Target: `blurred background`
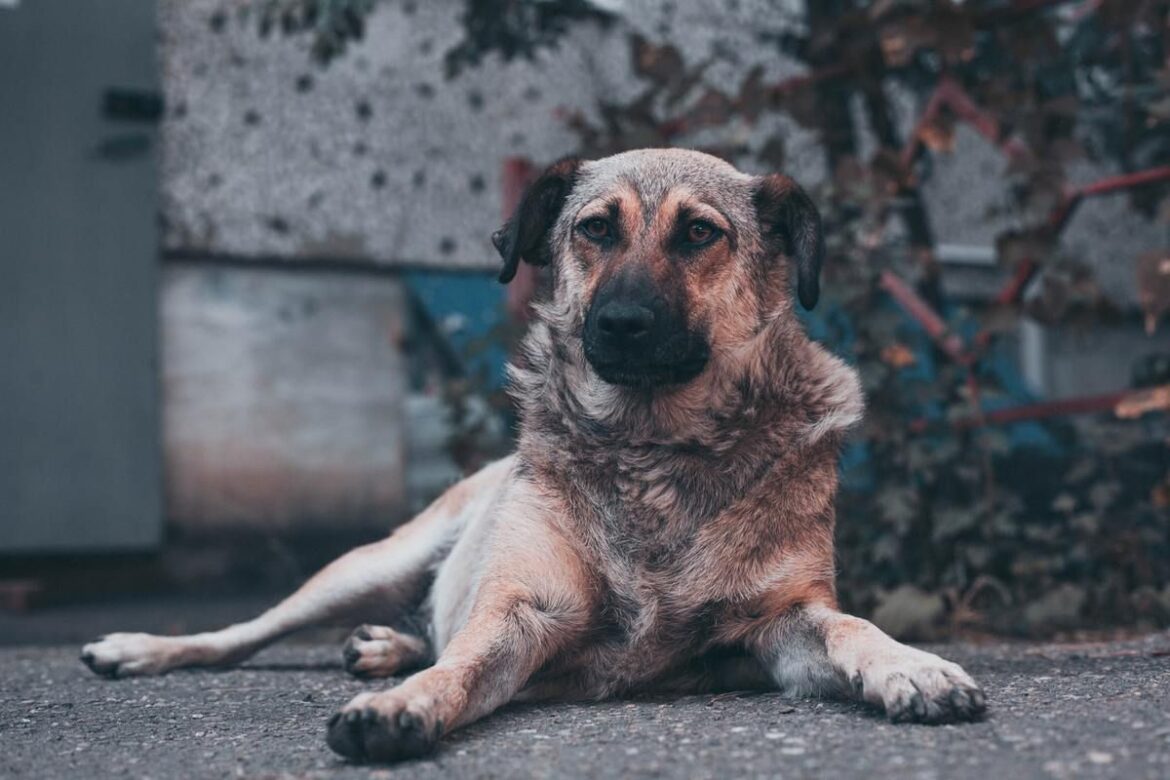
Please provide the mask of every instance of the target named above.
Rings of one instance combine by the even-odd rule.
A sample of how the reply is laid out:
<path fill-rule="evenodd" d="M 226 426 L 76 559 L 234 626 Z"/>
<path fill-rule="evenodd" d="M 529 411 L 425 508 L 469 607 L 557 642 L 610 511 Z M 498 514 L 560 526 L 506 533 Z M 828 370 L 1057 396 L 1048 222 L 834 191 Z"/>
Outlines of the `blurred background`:
<path fill-rule="evenodd" d="M 841 601 L 903 638 L 1136 631 L 1170 624 L 1170 199 L 1170 3 L 1150 0 L 644 0 L 106 0 L 101 3 L 0 0 L 0 643 L 85 639 L 127 616 L 161 631 L 250 614 L 350 546 L 382 536 L 463 474 L 508 450 L 515 423 L 502 375 L 538 281 L 530 273 L 501 288 L 489 236 L 538 170 L 566 153 L 594 157 L 641 146 L 683 146 L 707 150 L 753 172 L 785 171 L 808 188 L 824 213 L 829 243 L 821 306 L 806 317 L 809 331 L 861 370 L 871 410 L 845 451 L 838 537 Z"/>

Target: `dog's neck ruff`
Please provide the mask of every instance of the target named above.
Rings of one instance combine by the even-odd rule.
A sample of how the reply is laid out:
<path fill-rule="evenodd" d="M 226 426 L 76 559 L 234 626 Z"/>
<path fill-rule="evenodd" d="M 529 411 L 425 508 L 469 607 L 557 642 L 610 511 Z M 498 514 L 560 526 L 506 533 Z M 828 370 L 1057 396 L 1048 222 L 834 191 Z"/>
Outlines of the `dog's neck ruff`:
<path fill-rule="evenodd" d="M 615 386 L 602 381 L 586 362 L 580 340 L 563 327 L 549 309 L 541 307 L 520 349 L 521 362 L 509 366 L 512 396 L 519 404 L 524 432 L 562 440 L 563 446 L 620 448 L 654 446 L 677 446 L 706 450 L 716 454 L 738 447 L 747 439 L 765 438 L 786 447 L 814 444 L 828 434 L 842 431 L 860 420 L 865 405 L 856 372 L 808 338 L 798 324 L 780 317 L 766 325 L 750 342 L 734 352 L 714 354 L 702 375 L 686 385 L 648 389 Z"/>

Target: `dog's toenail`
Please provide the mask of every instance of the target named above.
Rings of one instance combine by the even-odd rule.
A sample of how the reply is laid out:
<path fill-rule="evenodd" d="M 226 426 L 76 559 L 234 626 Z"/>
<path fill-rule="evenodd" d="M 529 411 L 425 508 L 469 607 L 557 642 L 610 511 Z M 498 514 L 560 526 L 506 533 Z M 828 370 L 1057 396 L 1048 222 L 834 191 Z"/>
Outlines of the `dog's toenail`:
<path fill-rule="evenodd" d="M 398 717 L 398 727 L 404 731 L 414 731 L 421 730 L 421 718 L 414 714 L 404 710 Z"/>

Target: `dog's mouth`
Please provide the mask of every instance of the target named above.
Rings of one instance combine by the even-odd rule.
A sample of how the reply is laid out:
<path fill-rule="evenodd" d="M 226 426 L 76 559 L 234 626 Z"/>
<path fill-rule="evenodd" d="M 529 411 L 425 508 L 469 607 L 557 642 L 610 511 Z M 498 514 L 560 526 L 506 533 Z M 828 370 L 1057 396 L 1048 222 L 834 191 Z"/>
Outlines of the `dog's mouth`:
<path fill-rule="evenodd" d="M 708 353 L 705 349 L 698 353 L 691 355 L 684 359 L 666 364 L 658 364 L 626 359 L 609 360 L 589 358 L 587 349 L 587 357 L 596 374 L 607 383 L 620 386 L 645 390 L 663 387 L 686 384 L 700 375 L 706 367 L 709 357 Z"/>

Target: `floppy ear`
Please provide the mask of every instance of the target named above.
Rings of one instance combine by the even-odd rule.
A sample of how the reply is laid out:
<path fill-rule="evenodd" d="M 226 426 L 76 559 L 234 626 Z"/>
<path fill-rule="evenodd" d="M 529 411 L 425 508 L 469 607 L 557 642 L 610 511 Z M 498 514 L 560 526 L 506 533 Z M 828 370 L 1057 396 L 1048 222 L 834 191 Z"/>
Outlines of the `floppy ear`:
<path fill-rule="evenodd" d="M 824 255 L 824 247 L 820 214 L 810 198 L 800 186 L 786 175 L 775 174 L 759 179 L 753 199 L 765 240 L 776 242 L 776 251 L 785 253 L 795 261 L 797 272 L 797 288 L 799 301 L 806 310 L 813 310 L 819 298 L 819 277 Z"/>
<path fill-rule="evenodd" d="M 547 265 L 551 260 L 547 239 L 548 232 L 555 223 L 571 188 L 581 161 L 575 158 L 564 158 L 546 169 L 526 190 L 513 216 L 492 235 L 492 242 L 504 261 L 499 277 L 500 283 L 508 283 L 513 279 L 521 260 L 533 265 Z"/>

